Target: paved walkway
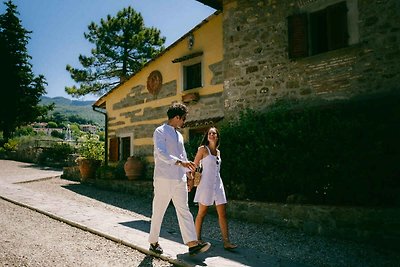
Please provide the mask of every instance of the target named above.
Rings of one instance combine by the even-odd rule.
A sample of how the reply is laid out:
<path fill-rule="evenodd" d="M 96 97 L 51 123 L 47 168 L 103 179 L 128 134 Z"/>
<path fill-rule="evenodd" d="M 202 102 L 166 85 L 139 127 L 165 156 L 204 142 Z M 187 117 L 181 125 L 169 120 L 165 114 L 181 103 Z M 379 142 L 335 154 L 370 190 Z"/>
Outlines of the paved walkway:
<path fill-rule="evenodd" d="M 41 179 L 47 179 L 61 176 L 62 172 L 57 170 L 43 169 L 31 164 L 4 160 L 0 160 L 0 197 L 14 203 L 31 209 L 61 221 L 131 247 L 149 255 L 156 255 L 148 250 L 149 246 L 147 239 L 149 230 L 149 220 L 143 220 L 120 214 L 116 214 L 100 205 L 92 206 L 83 205 L 79 202 L 63 199 L 37 192 L 23 186 L 23 183 Z M 244 248 L 239 248 L 233 252 L 226 251 L 218 246 L 212 246 L 210 250 L 196 256 L 189 256 L 187 248 L 182 242 L 179 233 L 162 231 L 160 241 L 165 252 L 159 257 L 179 266 L 286 266 L 296 267 L 305 265 L 267 255 Z"/>

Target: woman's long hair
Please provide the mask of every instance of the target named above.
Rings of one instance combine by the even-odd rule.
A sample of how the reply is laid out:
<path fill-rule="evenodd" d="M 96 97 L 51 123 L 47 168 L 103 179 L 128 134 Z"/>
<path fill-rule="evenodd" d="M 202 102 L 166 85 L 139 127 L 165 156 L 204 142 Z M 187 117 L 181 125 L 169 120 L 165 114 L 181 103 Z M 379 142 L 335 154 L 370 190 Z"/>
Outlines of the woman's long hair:
<path fill-rule="evenodd" d="M 217 135 L 216 148 L 218 148 L 220 143 L 220 135 L 219 130 L 214 126 L 210 126 L 212 127 L 209 127 L 207 131 L 206 131 L 204 135 L 201 143 L 200 146 L 205 145 L 203 146 L 208 146 L 209 143 L 208 138 L 208 134 L 211 129 L 215 129 L 215 131 Z"/>

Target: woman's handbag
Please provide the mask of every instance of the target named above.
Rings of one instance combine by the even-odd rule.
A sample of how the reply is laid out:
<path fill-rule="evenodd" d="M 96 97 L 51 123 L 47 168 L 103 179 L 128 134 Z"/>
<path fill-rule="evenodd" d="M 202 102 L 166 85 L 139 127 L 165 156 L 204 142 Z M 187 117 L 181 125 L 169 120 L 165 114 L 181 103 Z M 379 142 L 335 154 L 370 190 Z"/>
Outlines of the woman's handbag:
<path fill-rule="evenodd" d="M 194 186 L 196 187 L 200 184 L 202 173 L 202 167 L 200 164 L 196 169 L 194 175 Z"/>

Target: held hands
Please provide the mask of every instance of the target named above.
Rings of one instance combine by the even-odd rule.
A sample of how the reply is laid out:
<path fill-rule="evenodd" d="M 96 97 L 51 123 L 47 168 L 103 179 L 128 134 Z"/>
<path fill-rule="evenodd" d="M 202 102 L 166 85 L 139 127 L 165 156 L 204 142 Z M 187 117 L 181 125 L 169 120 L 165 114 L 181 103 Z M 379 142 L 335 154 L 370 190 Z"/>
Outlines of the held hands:
<path fill-rule="evenodd" d="M 190 171 L 194 172 L 196 168 L 196 164 L 194 162 L 190 161 L 178 161 L 177 164 L 189 169 Z"/>
<path fill-rule="evenodd" d="M 187 184 L 188 192 L 190 192 L 194 185 L 194 180 L 193 173 L 195 172 L 196 168 L 197 167 L 195 163 L 191 161 L 182 161 L 178 160 L 176 163 L 176 165 L 178 165 L 188 169 L 189 170 L 186 175 L 187 175 Z"/>

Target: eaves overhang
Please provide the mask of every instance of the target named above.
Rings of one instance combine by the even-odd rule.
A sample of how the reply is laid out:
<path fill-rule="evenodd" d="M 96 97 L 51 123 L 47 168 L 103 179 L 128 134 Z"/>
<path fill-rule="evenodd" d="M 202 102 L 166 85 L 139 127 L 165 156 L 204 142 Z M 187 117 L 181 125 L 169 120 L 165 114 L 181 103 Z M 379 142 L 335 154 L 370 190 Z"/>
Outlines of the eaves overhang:
<path fill-rule="evenodd" d="M 217 10 L 221 10 L 223 9 L 223 5 L 222 0 L 195 0 L 197 1 L 204 4 Z"/>

